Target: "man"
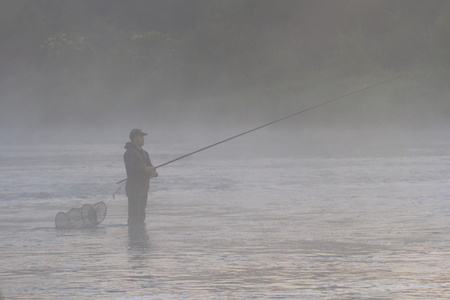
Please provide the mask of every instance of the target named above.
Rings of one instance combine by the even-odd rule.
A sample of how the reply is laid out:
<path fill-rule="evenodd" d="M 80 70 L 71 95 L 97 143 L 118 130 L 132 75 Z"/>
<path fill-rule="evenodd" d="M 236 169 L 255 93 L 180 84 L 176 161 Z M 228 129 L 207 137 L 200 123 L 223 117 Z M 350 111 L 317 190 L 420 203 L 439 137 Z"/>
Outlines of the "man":
<path fill-rule="evenodd" d="M 127 180 L 125 188 L 126 194 L 128 198 L 128 225 L 143 225 L 146 217 L 145 210 L 147 203 L 150 178 L 157 177 L 156 168 L 152 166 L 149 155 L 142 147 L 144 144 L 144 138 L 147 134 L 140 129 L 132 129 L 129 136 L 130 140 L 125 146 L 126 151 L 124 155 L 124 159 L 127 176 Z"/>

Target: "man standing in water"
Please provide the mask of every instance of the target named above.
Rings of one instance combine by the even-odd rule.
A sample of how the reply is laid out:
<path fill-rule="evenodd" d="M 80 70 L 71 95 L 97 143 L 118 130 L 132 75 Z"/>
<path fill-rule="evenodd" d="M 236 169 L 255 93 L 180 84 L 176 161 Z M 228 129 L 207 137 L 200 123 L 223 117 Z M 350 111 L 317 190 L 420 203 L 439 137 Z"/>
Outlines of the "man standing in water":
<path fill-rule="evenodd" d="M 142 147 L 144 144 L 144 138 L 147 134 L 140 129 L 132 129 L 129 136 L 130 140 L 125 146 L 126 151 L 124 155 L 124 159 L 127 176 L 126 186 L 125 188 L 128 199 L 128 226 L 139 225 L 144 225 L 145 217 L 146 217 L 145 210 L 147 203 L 150 178 L 157 176 L 156 169 L 151 163 L 149 155 Z"/>

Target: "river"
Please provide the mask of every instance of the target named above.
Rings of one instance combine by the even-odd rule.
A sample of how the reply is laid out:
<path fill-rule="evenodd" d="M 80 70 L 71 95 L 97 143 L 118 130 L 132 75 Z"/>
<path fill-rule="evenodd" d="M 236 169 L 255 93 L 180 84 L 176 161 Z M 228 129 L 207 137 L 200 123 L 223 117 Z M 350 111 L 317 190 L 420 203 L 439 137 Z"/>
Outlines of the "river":
<path fill-rule="evenodd" d="M 126 225 L 127 200 L 122 190 L 112 197 L 118 186 L 116 182 L 124 178 L 122 145 L 77 144 L 68 146 L 56 145 L 0 146 L 0 291 L 5 299 L 359 299 L 450 299 L 450 147 L 385 155 L 280 157 L 259 155 L 255 157 L 226 155 L 211 159 L 214 154 L 193 156 L 158 169 L 159 177 L 152 179 L 145 227 L 131 230 Z M 95 229 L 56 230 L 54 222 L 57 212 L 102 201 L 109 206 L 105 220 Z M 162 145 L 149 153 L 155 165 L 185 153 L 183 148 L 168 154 Z"/>

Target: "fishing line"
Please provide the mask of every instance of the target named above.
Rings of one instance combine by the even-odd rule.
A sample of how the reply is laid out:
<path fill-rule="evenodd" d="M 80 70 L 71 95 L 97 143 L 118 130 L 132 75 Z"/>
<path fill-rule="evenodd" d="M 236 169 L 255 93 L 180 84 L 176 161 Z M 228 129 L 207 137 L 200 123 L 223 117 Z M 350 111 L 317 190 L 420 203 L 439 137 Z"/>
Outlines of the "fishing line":
<path fill-rule="evenodd" d="M 361 92 L 371 88 L 385 84 L 401 77 L 400 75 L 396 77 L 392 78 L 382 81 L 376 83 L 368 86 L 343 95 L 321 103 L 295 113 L 289 115 L 246 131 L 228 138 L 212 144 L 192 152 L 171 160 L 157 166 L 154 168 L 159 168 L 200 152 L 218 145 L 247 134 L 263 128 L 285 120 L 304 113 L 326 105 L 339 100 Z M 128 179 L 124 179 L 116 183 L 120 184 L 126 181 Z"/>
<path fill-rule="evenodd" d="M 114 199 L 115 199 L 115 195 L 120 192 L 123 187 L 125 184 L 126 179 L 122 180 L 123 181 L 116 183 L 118 184 L 122 183 L 112 195 L 112 197 L 109 201 L 107 205 L 109 206 L 110 202 Z"/>

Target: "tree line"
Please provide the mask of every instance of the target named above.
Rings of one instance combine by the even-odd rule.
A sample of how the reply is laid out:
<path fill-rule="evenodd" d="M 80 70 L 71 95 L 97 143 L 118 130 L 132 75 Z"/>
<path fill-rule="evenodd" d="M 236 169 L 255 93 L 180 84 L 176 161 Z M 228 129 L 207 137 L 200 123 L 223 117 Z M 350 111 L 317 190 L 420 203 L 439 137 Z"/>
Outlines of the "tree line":
<path fill-rule="evenodd" d="M 0 85 L 9 86 L 34 75 L 34 87 L 44 94 L 42 103 L 54 106 L 64 96 L 79 88 L 94 89 L 93 85 L 104 88 L 150 90 L 154 98 L 190 98 L 205 93 L 212 93 L 297 80 L 318 72 L 337 77 L 357 77 L 364 74 L 388 71 L 405 71 L 417 68 L 450 68 L 450 0 L 341 0 L 337 1 L 255 0 L 78 0 L 1 0 L 0 5 L 0 60 L 2 67 L 0 74 Z M 87 105 L 102 105 L 106 100 L 96 103 L 86 100 Z"/>

